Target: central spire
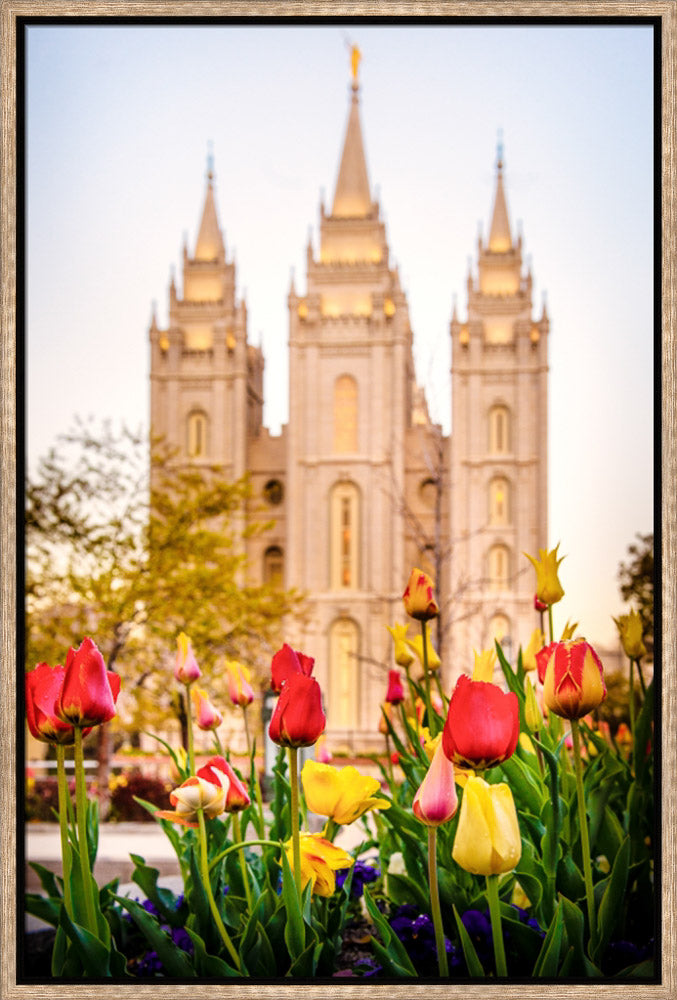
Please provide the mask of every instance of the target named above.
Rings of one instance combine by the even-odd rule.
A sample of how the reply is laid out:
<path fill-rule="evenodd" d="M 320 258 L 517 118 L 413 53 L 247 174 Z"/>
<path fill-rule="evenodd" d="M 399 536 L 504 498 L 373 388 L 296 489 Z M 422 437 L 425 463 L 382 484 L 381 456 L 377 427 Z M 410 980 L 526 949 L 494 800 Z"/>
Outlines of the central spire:
<path fill-rule="evenodd" d="M 499 135 L 497 151 L 497 173 L 496 188 L 491 226 L 488 245 L 489 250 L 493 252 L 504 252 L 510 250 L 512 246 L 512 242 L 507 207 L 503 184 L 503 147 L 502 140 Z"/>
<path fill-rule="evenodd" d="M 351 90 L 351 103 L 333 204 L 332 215 L 340 217 L 364 217 L 370 214 L 372 205 L 359 112 L 359 94 L 358 69 L 361 53 L 356 45 L 351 45 L 351 69 L 352 73 Z"/>
<path fill-rule="evenodd" d="M 209 261 L 223 258 L 224 252 L 224 246 L 217 213 L 213 186 L 214 172 L 213 154 L 210 147 L 208 155 L 207 168 L 207 188 L 202 216 L 196 243 L 195 260 Z"/>

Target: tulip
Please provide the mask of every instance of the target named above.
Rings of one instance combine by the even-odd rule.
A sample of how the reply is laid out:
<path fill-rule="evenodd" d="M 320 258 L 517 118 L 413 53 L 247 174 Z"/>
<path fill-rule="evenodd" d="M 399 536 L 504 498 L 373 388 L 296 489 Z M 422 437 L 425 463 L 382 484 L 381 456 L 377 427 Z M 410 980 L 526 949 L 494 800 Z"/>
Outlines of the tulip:
<path fill-rule="evenodd" d="M 379 721 L 379 732 L 387 737 L 390 731 L 386 720 L 392 721 L 392 704 L 386 702 L 381 705 L 381 713 Z"/>
<path fill-rule="evenodd" d="M 617 627 L 623 649 L 630 660 L 638 660 L 645 656 L 647 652 L 643 639 L 643 626 L 641 617 L 637 611 L 633 609 L 629 614 L 625 614 L 613 619 Z"/>
<path fill-rule="evenodd" d="M 40 663 L 25 675 L 26 705 L 27 721 L 31 735 L 40 741 L 62 746 L 72 746 L 75 740 L 74 728 L 71 724 L 63 722 L 56 714 L 55 706 L 62 688 L 65 671 L 63 666 L 59 665 L 52 667 L 45 663 Z M 91 732 L 91 728 L 87 728 L 82 731 L 84 736 Z"/>
<path fill-rule="evenodd" d="M 285 681 L 296 674 L 300 674 L 310 677 L 314 664 L 314 659 L 300 652 L 293 650 L 286 642 L 281 649 L 273 656 L 271 667 L 271 687 L 274 692 L 279 693 Z"/>
<path fill-rule="evenodd" d="M 405 699 L 405 693 L 399 671 L 390 669 L 388 687 L 385 700 L 389 704 L 397 705 L 401 704 Z"/>
<path fill-rule="evenodd" d="M 232 813 L 240 811 L 248 806 L 251 800 L 246 788 L 229 763 L 223 756 L 218 755 L 213 757 L 197 771 L 197 777 L 206 780 L 219 787 L 224 785 L 223 774 L 227 780 L 227 788 L 224 808 L 225 812 Z"/>
<path fill-rule="evenodd" d="M 545 641 L 545 637 L 541 629 L 537 627 L 532 633 L 526 648 L 522 653 L 522 664 L 524 671 L 529 672 L 533 671 L 537 669 L 537 664 L 536 657 L 539 650 L 543 648 Z"/>
<path fill-rule="evenodd" d="M 205 691 L 200 689 L 193 689 L 192 694 L 194 704 L 197 715 L 197 724 L 200 729 L 204 731 L 214 731 L 222 724 L 223 720 L 222 714 L 209 700 Z"/>
<path fill-rule="evenodd" d="M 233 705 L 245 708 L 253 701 L 254 693 L 250 683 L 251 675 L 249 669 L 235 660 L 230 660 L 225 662 L 229 677 L 229 695 Z"/>
<path fill-rule="evenodd" d="M 195 828 L 199 827 L 198 816 L 199 811 L 203 810 L 205 816 L 213 818 L 219 815 L 224 811 L 229 781 L 225 774 L 221 774 L 216 785 L 212 780 L 206 780 L 202 777 L 192 776 L 187 779 L 170 793 L 170 802 L 175 811 L 158 810 L 153 814 L 157 818 L 162 818 L 178 824 Z"/>
<path fill-rule="evenodd" d="M 432 761 L 438 748 L 442 742 L 442 732 L 438 733 L 434 738 L 431 737 L 429 732 L 426 727 L 422 732 L 420 737 L 423 748 L 429 761 Z"/>
<path fill-rule="evenodd" d="M 515 868 L 521 858 L 521 841 L 517 815 L 510 787 L 504 783 L 490 785 L 477 775 L 469 778 L 465 785 L 452 855 L 457 864 L 468 872 L 480 875 L 491 875 L 509 872 Z"/>
<path fill-rule="evenodd" d="M 313 893 L 320 896 L 329 897 L 335 892 L 336 884 L 334 872 L 352 866 L 353 858 L 343 850 L 321 836 L 316 834 L 303 833 L 300 838 L 300 879 L 302 891 L 310 881 Z M 285 847 L 290 866 L 296 878 L 291 840 Z"/>
<path fill-rule="evenodd" d="M 331 765 L 307 760 L 300 775 L 308 808 L 313 812 L 327 817 L 338 825 L 348 825 L 372 809 L 380 810 L 389 808 L 391 804 L 386 798 L 375 797 L 374 793 L 380 790 L 380 783 L 378 779 L 360 774 L 354 766 L 347 766 L 339 769 Z"/>
<path fill-rule="evenodd" d="M 472 677 L 473 681 L 492 682 L 497 658 L 496 650 L 493 648 L 489 648 L 478 654 L 474 649 L 474 668 Z"/>
<path fill-rule="evenodd" d="M 287 681 L 283 683 L 280 695 L 269 725 L 269 734 L 272 741 L 278 745 L 295 748 L 313 745 L 325 729 L 326 719 L 322 708 L 320 687 L 317 681 L 304 673 L 289 674 Z"/>
<path fill-rule="evenodd" d="M 395 626 L 385 626 L 391 634 L 394 641 L 394 657 L 396 663 L 406 669 L 413 661 L 413 657 L 407 648 L 406 643 L 406 634 L 408 630 L 408 625 L 395 624 Z"/>
<path fill-rule="evenodd" d="M 455 764 L 481 770 L 494 766 L 508 759 L 515 752 L 519 731 L 519 716 L 517 695 L 513 692 L 505 693 L 495 684 L 471 680 L 465 675 L 461 675 L 452 695 L 443 732 L 444 753 Z"/>
<path fill-rule="evenodd" d="M 458 806 L 453 763 L 446 757 L 442 745 L 438 743 L 429 768 L 413 800 L 412 810 L 417 819 L 428 826 L 437 826 L 450 820 L 455 814 Z"/>
<path fill-rule="evenodd" d="M 434 597 L 434 585 L 432 579 L 420 570 L 415 568 L 411 573 L 407 586 L 403 595 L 404 610 L 413 618 L 422 621 L 427 621 L 437 616 L 440 611 Z"/>
<path fill-rule="evenodd" d="M 430 629 L 430 624 L 426 622 L 426 647 L 428 664 L 428 670 L 435 671 L 441 666 L 441 659 L 432 644 Z M 415 653 L 422 665 L 424 664 L 423 643 L 423 638 L 421 634 L 412 639 L 405 639 L 406 645 Z"/>
<path fill-rule="evenodd" d="M 571 640 L 563 642 L 551 644 L 549 656 L 546 664 L 543 691 L 544 702 L 548 709 L 561 717 L 569 719 L 579 719 L 601 703 L 606 695 L 602 663 L 591 645 L 583 640 Z"/>
<path fill-rule="evenodd" d="M 54 705 L 55 713 L 60 720 L 82 728 L 95 726 L 110 720 L 116 713 L 115 705 L 120 689 L 120 679 L 119 675 L 106 669 L 103 657 L 93 641 L 89 638 L 85 638 L 78 649 L 70 648 L 67 655 L 62 686 Z"/>
<path fill-rule="evenodd" d="M 196 660 L 191 643 L 187 635 L 182 631 L 177 638 L 177 654 L 174 673 L 177 680 L 187 685 L 189 685 L 201 677 L 201 672 Z"/>
<path fill-rule="evenodd" d="M 548 605 L 540 600 L 536 594 L 534 597 L 534 609 L 540 612 L 543 612 L 547 610 Z"/>
<path fill-rule="evenodd" d="M 548 607 L 557 602 L 565 595 L 558 578 L 558 569 L 564 557 L 557 558 L 559 544 L 551 551 L 539 549 L 539 558 L 537 559 L 527 553 L 523 553 L 533 565 L 537 575 L 536 590 L 536 598 Z"/>
<path fill-rule="evenodd" d="M 539 681 L 543 683 L 545 679 L 546 668 L 551 655 L 556 645 L 556 642 L 551 642 L 536 652 L 535 656 L 537 672 Z"/>
<path fill-rule="evenodd" d="M 326 745 L 326 737 L 323 733 L 317 741 L 315 747 L 315 757 L 318 762 L 324 764 L 330 764 L 332 759 L 331 753 Z"/>
<path fill-rule="evenodd" d="M 539 708 L 536 696 L 535 689 L 530 680 L 526 677 L 525 682 L 525 691 L 526 695 L 525 708 L 525 720 L 527 725 L 532 732 L 539 732 L 543 725 L 543 718 Z"/>

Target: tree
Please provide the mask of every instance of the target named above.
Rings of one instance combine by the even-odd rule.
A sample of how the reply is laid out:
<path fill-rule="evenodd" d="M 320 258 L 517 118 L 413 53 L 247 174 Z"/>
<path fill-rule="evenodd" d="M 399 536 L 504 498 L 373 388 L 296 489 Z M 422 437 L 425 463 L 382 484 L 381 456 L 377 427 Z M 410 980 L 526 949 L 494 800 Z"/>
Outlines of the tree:
<path fill-rule="evenodd" d="M 41 661 L 61 663 L 68 648 L 89 634 L 95 639 L 109 667 L 122 674 L 124 691 L 132 698 L 130 728 L 144 728 L 150 710 L 158 722 L 183 715 L 188 707 L 170 696 L 176 635 L 183 630 L 190 636 L 206 681 L 215 697 L 226 696 L 225 671 L 219 669 L 225 657 L 245 661 L 262 681 L 274 647 L 280 642 L 282 619 L 297 608 L 298 595 L 270 585 L 252 586 L 246 582 L 246 559 L 238 525 L 245 505 L 253 503 L 246 480 L 230 483 L 219 466 L 200 467 L 178 463 L 176 454 L 157 441 L 150 448 L 143 434 L 77 422 L 73 432 L 59 437 L 26 485 L 26 644 L 28 669 Z M 99 792 L 107 789 L 108 727 L 99 727 Z M 251 531 L 265 531 L 271 524 L 263 520 Z"/>
<path fill-rule="evenodd" d="M 636 533 L 637 542 L 628 546 L 628 561 L 620 563 L 618 573 L 621 595 L 624 601 L 632 603 L 642 619 L 645 643 L 650 657 L 653 657 L 654 611 L 654 537 L 652 533 L 644 535 Z"/>

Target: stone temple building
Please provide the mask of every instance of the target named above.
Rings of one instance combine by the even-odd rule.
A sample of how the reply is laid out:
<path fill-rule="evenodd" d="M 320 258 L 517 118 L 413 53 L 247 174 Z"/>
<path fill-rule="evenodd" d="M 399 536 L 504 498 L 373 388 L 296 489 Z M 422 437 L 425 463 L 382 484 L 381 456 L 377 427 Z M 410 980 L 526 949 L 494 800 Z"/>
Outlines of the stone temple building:
<path fill-rule="evenodd" d="M 201 220 L 192 254 L 184 247 L 181 283 L 170 282 L 168 328 L 151 321 L 151 426 L 194 463 L 221 463 L 235 480 L 247 473 L 254 491 L 251 517 L 273 519 L 273 529 L 244 540 L 252 582 L 277 581 L 307 593 L 306 622 L 289 624 L 288 641 L 316 659 L 315 673 L 324 692 L 329 745 L 360 749 L 381 738 L 376 730 L 393 643 L 384 625 L 407 621 L 400 600 L 412 568 L 417 565 L 433 575 L 443 615 L 432 639 L 440 649 L 446 689 L 461 671 L 472 669 L 473 654 L 501 638 L 512 657 L 536 626 L 533 571 L 522 554 L 547 546 L 547 314 L 532 318 L 532 280 L 522 261 L 522 239 L 514 237 L 507 206 L 500 148 L 487 238 L 479 237 L 476 265 L 468 274 L 466 314 L 451 316 L 452 363 L 451 436 L 430 421 L 423 391 L 416 381 L 407 299 L 390 256 L 386 229 L 370 185 L 360 115 L 360 90 L 354 62 L 347 121 L 331 209 L 320 206 L 319 236 L 308 243 L 305 291 L 292 282 L 289 292 L 289 416 L 279 436 L 262 425 L 264 354 L 248 340 L 246 305 L 238 295 L 235 266 L 226 253 L 215 197 L 213 171 L 209 167 Z M 419 626 L 411 621 L 409 636 L 417 635 Z"/>

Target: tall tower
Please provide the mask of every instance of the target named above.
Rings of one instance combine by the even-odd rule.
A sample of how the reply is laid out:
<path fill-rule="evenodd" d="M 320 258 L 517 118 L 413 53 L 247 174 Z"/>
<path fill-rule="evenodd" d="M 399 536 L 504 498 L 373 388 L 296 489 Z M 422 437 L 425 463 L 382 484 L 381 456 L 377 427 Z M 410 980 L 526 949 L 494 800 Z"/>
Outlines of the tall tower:
<path fill-rule="evenodd" d="M 407 303 L 395 269 L 390 266 L 385 227 L 370 190 L 360 117 L 356 51 L 353 47 L 353 72 L 348 119 L 331 213 L 320 207 L 319 252 L 309 243 L 307 250 L 307 292 L 299 295 L 293 283 L 288 298 L 290 321 L 290 404 L 287 459 L 288 526 L 286 583 L 306 590 L 309 621 L 298 637 L 299 647 L 317 658 L 316 672 L 325 696 L 331 746 L 364 746 L 370 733 L 378 740 L 379 703 L 385 691 L 385 677 L 372 664 L 390 655 L 385 625 L 401 615 L 400 600 L 408 575 L 402 512 L 392 498 L 405 495 L 406 448 L 413 421 L 415 389 L 411 331 Z"/>
<path fill-rule="evenodd" d="M 516 656 L 519 643 L 526 644 L 536 623 L 533 608 L 533 572 L 522 552 L 534 553 L 547 543 L 547 340 L 549 325 L 545 307 L 539 320 L 532 319 L 532 280 L 530 271 L 523 273 L 522 238 L 513 239 L 504 189 L 502 148 L 498 148 L 495 194 L 488 241 L 478 240 L 477 274 L 469 273 L 467 319 L 463 321 L 454 313 L 451 324 L 452 354 L 451 519 L 451 593 L 456 609 L 452 656 L 461 664 L 496 638 L 503 640 L 506 651 Z"/>
<path fill-rule="evenodd" d="M 183 247 L 182 292 L 178 291 L 172 275 L 169 296 L 169 323 L 167 329 L 159 329 L 154 315 L 149 332 L 151 345 L 151 430 L 179 450 L 179 455 L 198 464 L 222 464 L 229 479 L 237 480 L 247 471 L 247 437 L 261 425 L 263 362 L 261 352 L 247 344 L 247 314 L 244 302 L 237 299 L 235 263 L 228 261 L 216 207 L 213 166 L 209 159 L 205 199 L 193 256 Z"/>

